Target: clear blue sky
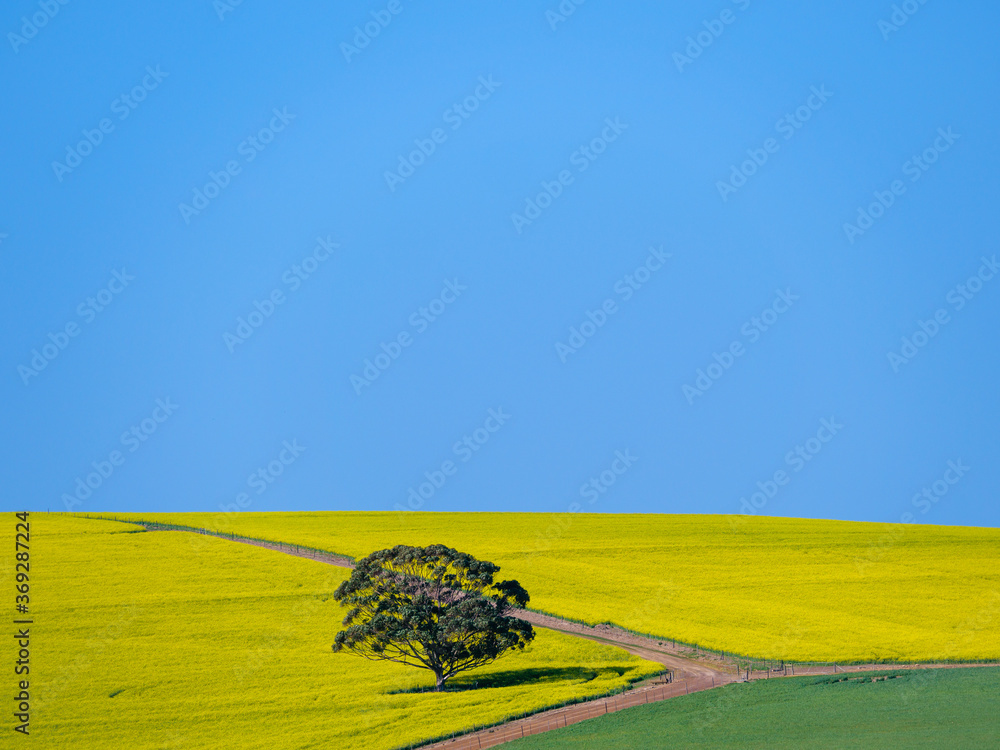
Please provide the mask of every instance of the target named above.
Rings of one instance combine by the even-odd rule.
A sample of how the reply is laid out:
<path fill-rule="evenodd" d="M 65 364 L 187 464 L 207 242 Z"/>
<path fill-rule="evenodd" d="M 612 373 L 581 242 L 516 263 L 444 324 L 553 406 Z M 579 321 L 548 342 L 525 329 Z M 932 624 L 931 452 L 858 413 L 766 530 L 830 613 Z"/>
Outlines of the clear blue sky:
<path fill-rule="evenodd" d="M 893 17 L 893 3 L 608 2 L 539 2 L 291 4 L 189 0 L 158 8 L 140 4 L 14 0 L 0 13 L 1 191 L 3 509 L 101 511 L 383 509 L 410 504 L 423 510 L 752 513 L 881 521 L 997 525 L 1000 478 L 997 371 L 1000 272 L 990 269 L 998 249 L 997 5 L 911 1 Z"/>

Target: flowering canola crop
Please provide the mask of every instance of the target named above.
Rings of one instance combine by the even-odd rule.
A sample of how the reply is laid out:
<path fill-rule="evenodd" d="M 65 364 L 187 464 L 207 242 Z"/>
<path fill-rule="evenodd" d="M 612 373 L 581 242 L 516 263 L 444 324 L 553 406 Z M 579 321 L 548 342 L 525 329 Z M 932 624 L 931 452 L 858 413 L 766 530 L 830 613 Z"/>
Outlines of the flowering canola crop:
<path fill-rule="evenodd" d="M 742 516 L 670 515 L 325 512 L 321 513 L 145 514 L 146 518 L 315 547 L 357 557 L 391 545 L 444 543 L 501 565 L 501 577 L 517 579 L 531 594 L 531 608 L 590 623 L 609 622 L 643 633 L 749 656 L 804 661 L 956 661 L 1000 658 L 1000 529 L 865 523 Z"/>
<path fill-rule="evenodd" d="M 603 694 L 660 671 L 661 667 L 607 646 L 541 629 L 525 652 L 509 654 L 487 667 L 454 679 L 455 686 L 478 684 L 476 689 L 440 693 L 407 691 L 434 685 L 430 672 L 333 652 L 330 645 L 345 613 L 330 595 L 349 571 L 254 546 L 179 532 L 144 532 L 132 525 L 51 514 L 31 514 L 32 559 L 31 746 L 39 748 L 172 748 L 368 748 L 387 750 L 571 700 Z M 13 663 L 16 640 L 7 638 L 7 663 Z M 4 585 L 13 590 L 11 569 L 2 568 Z"/>

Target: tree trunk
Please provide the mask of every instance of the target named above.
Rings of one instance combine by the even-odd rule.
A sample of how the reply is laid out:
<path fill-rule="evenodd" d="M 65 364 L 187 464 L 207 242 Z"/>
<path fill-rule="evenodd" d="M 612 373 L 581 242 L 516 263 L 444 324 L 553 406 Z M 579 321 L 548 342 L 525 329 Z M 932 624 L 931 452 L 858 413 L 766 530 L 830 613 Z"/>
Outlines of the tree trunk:
<path fill-rule="evenodd" d="M 445 683 L 446 678 L 439 672 L 435 672 L 436 681 L 435 692 L 439 692 L 444 689 Z"/>

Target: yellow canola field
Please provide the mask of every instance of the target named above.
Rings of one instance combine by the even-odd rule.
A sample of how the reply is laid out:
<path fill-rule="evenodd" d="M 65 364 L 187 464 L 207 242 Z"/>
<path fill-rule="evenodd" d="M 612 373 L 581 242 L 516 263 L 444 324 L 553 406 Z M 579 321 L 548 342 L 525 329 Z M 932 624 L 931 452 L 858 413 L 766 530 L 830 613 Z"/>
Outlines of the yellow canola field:
<path fill-rule="evenodd" d="M 316 513 L 232 513 L 145 514 L 138 517 L 305 545 L 358 557 L 392 545 L 444 543 L 501 565 L 503 577 L 519 579 L 531 595 L 531 608 L 590 623 L 611 622 L 637 631 L 743 655 L 803 661 L 866 661 L 975 660 L 1000 658 L 1000 529 L 863 523 L 742 516 L 668 515 L 320 512 Z"/>
<path fill-rule="evenodd" d="M 613 648 L 540 629 L 530 648 L 452 682 L 457 685 L 477 681 L 478 689 L 435 694 L 395 692 L 434 684 L 427 671 L 332 652 L 331 645 L 344 613 L 330 595 L 349 571 L 253 546 L 205 537 L 195 552 L 186 533 L 143 532 L 130 525 L 49 514 L 31 514 L 31 576 L 30 737 L 23 740 L 35 748 L 187 749 L 192 748 L 393 748 L 580 697 L 606 693 L 634 679 L 659 672 L 661 667 Z M 1 650 L 5 664 L 14 664 L 17 643 L 10 636 Z M 3 587 L 13 590 L 10 566 L 3 567 Z"/>

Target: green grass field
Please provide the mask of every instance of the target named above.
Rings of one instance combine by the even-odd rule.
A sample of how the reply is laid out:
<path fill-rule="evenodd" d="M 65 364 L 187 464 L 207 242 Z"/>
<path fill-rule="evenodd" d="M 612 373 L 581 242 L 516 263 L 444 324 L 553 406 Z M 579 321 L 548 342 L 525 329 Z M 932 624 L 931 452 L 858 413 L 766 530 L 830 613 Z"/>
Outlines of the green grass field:
<path fill-rule="evenodd" d="M 191 551 L 191 533 L 145 532 L 126 524 L 35 513 L 31 517 L 31 737 L 0 742 L 5 747 L 141 750 L 332 748 L 388 749 L 501 720 L 508 716 L 624 687 L 630 680 L 660 672 L 661 667 L 616 649 L 541 629 L 531 646 L 452 682 L 457 687 L 479 686 L 445 693 L 407 692 L 434 684 L 429 672 L 332 652 L 331 643 L 345 613 L 329 595 L 348 574 L 348 570 L 244 544 L 203 537 L 198 553 Z M 0 650 L 5 665 L 14 663 L 17 642 L 8 636 Z M 2 585 L 14 590 L 10 567 L 3 567 Z"/>
<path fill-rule="evenodd" d="M 825 748 L 879 750 L 920 748 L 981 750 L 1000 747 L 1000 668 L 981 668 L 879 673 L 898 677 L 872 683 L 849 679 L 859 675 L 773 679 L 731 686 L 658 703 L 636 707 L 505 745 L 513 750 L 559 750 L 609 748 L 620 750 L 661 750 L 665 748 L 708 748 L 722 750 Z"/>

